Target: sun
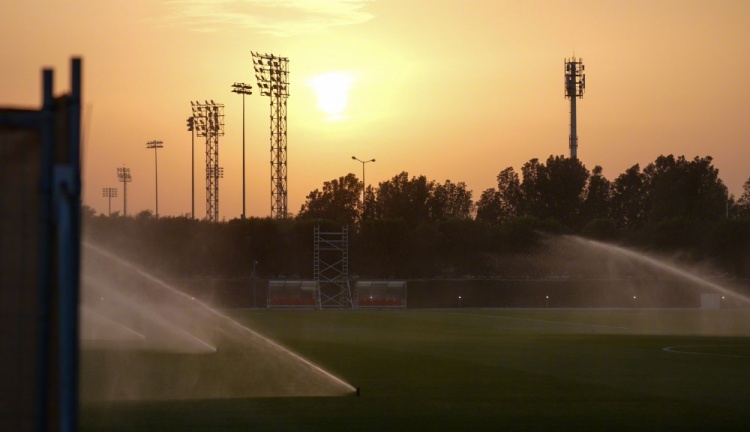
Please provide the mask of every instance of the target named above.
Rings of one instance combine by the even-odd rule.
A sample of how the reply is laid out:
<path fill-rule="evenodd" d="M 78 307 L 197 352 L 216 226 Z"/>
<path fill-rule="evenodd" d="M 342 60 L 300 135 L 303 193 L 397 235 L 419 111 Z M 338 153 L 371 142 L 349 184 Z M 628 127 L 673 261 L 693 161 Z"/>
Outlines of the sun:
<path fill-rule="evenodd" d="M 348 102 L 348 97 L 352 82 L 352 78 L 350 74 L 343 72 L 329 72 L 314 76 L 310 81 L 310 83 L 314 90 L 316 95 L 318 107 L 324 112 L 333 116 L 339 115 L 346 109 Z"/>

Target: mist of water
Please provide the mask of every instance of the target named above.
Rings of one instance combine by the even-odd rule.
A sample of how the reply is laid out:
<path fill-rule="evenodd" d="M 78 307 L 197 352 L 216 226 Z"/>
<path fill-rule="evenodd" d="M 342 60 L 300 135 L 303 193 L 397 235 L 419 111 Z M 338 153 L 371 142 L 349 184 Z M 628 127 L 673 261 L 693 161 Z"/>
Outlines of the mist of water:
<path fill-rule="evenodd" d="M 695 274 L 663 259 L 656 258 L 647 254 L 623 247 L 575 236 L 569 236 L 576 242 L 609 254 L 628 258 L 683 280 L 688 281 L 700 286 L 707 288 L 715 293 L 728 296 L 745 304 L 750 304 L 750 298 L 734 291 L 722 285 Z"/>
<path fill-rule="evenodd" d="M 84 246 L 82 318 L 81 330 L 83 351 L 82 386 L 83 399 L 90 401 L 104 400 L 177 399 L 287 396 L 327 396 L 349 394 L 355 391 L 354 387 L 319 366 L 127 261 L 96 245 L 86 242 Z"/>

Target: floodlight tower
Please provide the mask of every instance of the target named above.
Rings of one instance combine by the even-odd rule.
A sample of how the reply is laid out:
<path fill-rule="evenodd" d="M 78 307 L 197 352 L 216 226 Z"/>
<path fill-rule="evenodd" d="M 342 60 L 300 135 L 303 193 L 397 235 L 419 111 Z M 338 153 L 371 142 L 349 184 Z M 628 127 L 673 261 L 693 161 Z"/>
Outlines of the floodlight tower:
<path fill-rule="evenodd" d="M 195 220 L 195 153 L 194 149 L 195 141 L 195 131 L 194 122 L 195 118 L 191 116 L 187 120 L 187 130 L 191 132 L 191 218 Z"/>
<path fill-rule="evenodd" d="M 146 149 L 154 149 L 155 159 L 155 216 L 157 220 L 159 216 L 158 207 L 158 170 L 157 149 L 163 148 L 163 142 L 158 140 L 154 140 L 147 142 Z"/>
<path fill-rule="evenodd" d="M 243 107 L 242 148 L 242 201 L 243 203 L 241 219 L 246 219 L 246 192 L 245 169 L 245 95 L 252 95 L 252 88 L 250 85 L 243 83 L 234 83 L 232 86 L 232 92 L 242 95 Z"/>
<path fill-rule="evenodd" d="M 107 187 L 106 187 L 102 189 L 102 196 L 108 198 L 108 216 L 111 217 L 111 199 L 117 197 L 117 188 Z"/>
<path fill-rule="evenodd" d="M 224 135 L 224 104 L 217 104 L 212 100 L 202 103 L 198 101 L 191 103 L 194 121 L 194 127 L 197 137 L 206 137 L 206 219 L 210 221 L 219 221 L 219 175 L 223 171 L 219 166 L 219 136 Z"/>
<path fill-rule="evenodd" d="M 130 168 L 123 167 L 121 168 L 117 168 L 117 173 L 119 181 L 123 183 L 123 216 L 127 218 L 127 189 L 126 187 L 128 182 L 132 182 L 132 177 L 130 172 Z"/>
<path fill-rule="evenodd" d="M 270 54 L 260 54 L 256 52 L 252 52 L 253 63 L 258 87 L 261 95 L 270 97 L 270 117 L 271 121 L 270 132 L 271 174 L 271 217 L 279 219 L 286 218 L 288 214 L 287 209 L 287 99 L 289 95 L 288 76 L 289 78 L 288 58 L 275 56 Z"/>
<path fill-rule="evenodd" d="M 577 148 L 578 144 L 576 112 L 576 98 L 582 98 L 585 90 L 585 74 L 583 73 L 585 69 L 581 58 L 573 57 L 565 60 L 565 97 L 570 99 L 570 133 L 569 137 L 570 159 L 577 159 Z"/>

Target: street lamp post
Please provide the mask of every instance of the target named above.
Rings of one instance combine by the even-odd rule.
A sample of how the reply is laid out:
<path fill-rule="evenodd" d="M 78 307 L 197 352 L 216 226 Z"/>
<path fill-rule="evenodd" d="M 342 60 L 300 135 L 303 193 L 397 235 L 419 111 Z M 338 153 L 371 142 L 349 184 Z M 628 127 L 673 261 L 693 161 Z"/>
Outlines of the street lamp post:
<path fill-rule="evenodd" d="M 352 156 L 352 159 L 362 163 L 363 175 L 362 184 L 363 182 L 362 203 L 362 208 L 363 216 L 364 218 L 365 208 L 365 190 L 366 186 L 365 179 L 365 164 L 368 163 L 377 161 L 374 158 L 370 160 L 364 161 L 359 159 L 355 156 Z"/>
<path fill-rule="evenodd" d="M 159 215 L 158 208 L 158 166 L 157 153 L 157 149 L 163 148 L 163 142 L 156 140 L 151 141 L 147 142 L 146 147 L 148 149 L 154 149 L 155 159 L 155 216 L 158 220 Z"/>
<path fill-rule="evenodd" d="M 245 95 L 252 95 L 252 88 L 250 85 L 243 83 L 234 83 L 232 86 L 232 92 L 242 95 L 243 107 L 242 139 L 242 199 L 243 205 L 241 218 L 246 219 L 246 195 L 245 164 Z"/>

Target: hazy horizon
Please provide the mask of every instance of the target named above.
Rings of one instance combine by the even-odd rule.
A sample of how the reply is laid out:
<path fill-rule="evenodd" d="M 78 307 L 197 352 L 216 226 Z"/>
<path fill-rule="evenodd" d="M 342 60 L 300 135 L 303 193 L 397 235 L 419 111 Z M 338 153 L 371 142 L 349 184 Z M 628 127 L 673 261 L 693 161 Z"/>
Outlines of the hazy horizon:
<path fill-rule="evenodd" d="M 38 107 L 41 98 L 40 69 L 54 67 L 56 93 L 68 90 L 68 62 L 71 55 L 84 58 L 84 203 L 106 214 L 108 200 L 101 195 L 104 187 L 119 188 L 111 209 L 122 211 L 122 184 L 117 182 L 116 167 L 129 166 L 134 180 L 128 186 L 128 214 L 154 209 L 154 154 L 145 148 L 148 141 L 163 140 L 164 148 L 159 150 L 159 215 L 182 215 L 191 212 L 190 134 L 186 129 L 191 100 L 213 100 L 226 106 L 226 135 L 220 138 L 220 219 L 233 219 L 242 213 L 242 97 L 231 92 L 233 82 L 252 84 L 254 95 L 246 97 L 246 156 L 248 217 L 270 215 L 269 99 L 258 95 L 250 51 L 266 52 L 290 58 L 290 97 L 288 101 L 288 211 L 297 213 L 307 194 L 329 180 L 354 172 L 360 178 L 362 167 L 351 156 L 378 161 L 367 165 L 366 183 L 375 185 L 403 171 L 438 181 L 465 181 L 477 201 L 482 191 L 496 185 L 496 174 L 510 165 L 518 171 L 528 159 L 568 154 L 568 102 L 564 97 L 564 58 L 581 56 L 587 73 L 587 92 L 578 105 L 579 158 L 589 170 L 599 164 L 611 180 L 637 162 L 643 167 L 660 155 L 711 156 L 730 192 L 738 196 L 750 174 L 743 162 L 750 157 L 750 123 L 743 118 L 750 98 L 750 29 L 746 24 L 750 3 L 739 0 L 705 1 L 479 1 L 466 4 L 446 1 L 219 1 L 139 1 L 126 3 L 85 0 L 58 2 L 9 0 L 1 17 L 0 43 L 8 61 L 0 71 L 3 106 Z M 195 217 L 205 216 L 205 141 L 195 138 Z"/>

